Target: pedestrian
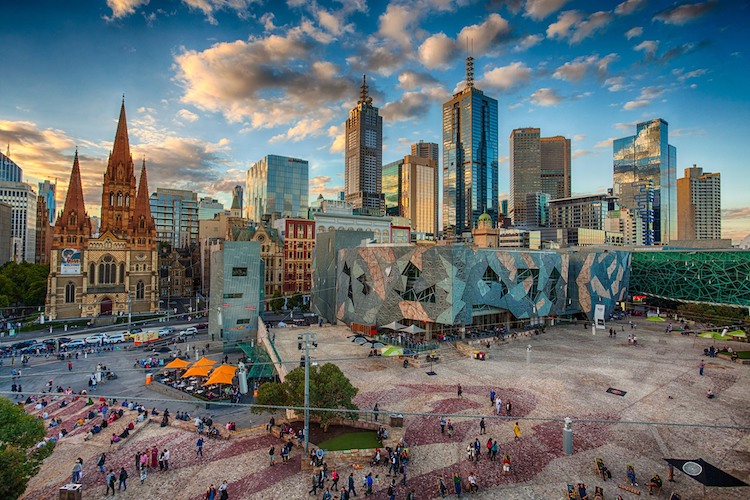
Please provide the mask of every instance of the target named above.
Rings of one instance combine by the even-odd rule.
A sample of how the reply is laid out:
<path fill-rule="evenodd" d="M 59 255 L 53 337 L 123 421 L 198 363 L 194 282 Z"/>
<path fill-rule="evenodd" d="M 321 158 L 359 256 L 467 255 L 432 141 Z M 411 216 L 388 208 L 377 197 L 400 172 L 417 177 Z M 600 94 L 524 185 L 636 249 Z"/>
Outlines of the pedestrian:
<path fill-rule="evenodd" d="M 700 376 L 702 376 L 704 375 L 704 371 L 705 363 L 702 359 L 699 365 L 699 372 Z"/>
<path fill-rule="evenodd" d="M 332 471 L 331 475 L 332 483 L 330 489 L 334 491 L 338 491 L 338 487 L 339 475 L 335 467 Z"/>
<path fill-rule="evenodd" d="M 457 394 L 459 398 L 462 398 L 462 388 L 461 384 L 458 384 L 457 387 Z"/>
<path fill-rule="evenodd" d="M 491 405 L 494 405 L 495 401 L 496 393 L 494 390 L 491 390 L 490 393 L 490 397 Z"/>
<path fill-rule="evenodd" d="M 447 491 L 447 487 L 445 484 L 443 477 L 441 476 L 439 479 L 437 488 L 440 495 L 443 499 L 446 495 Z"/>
<path fill-rule="evenodd" d="M 164 457 L 163 455 L 164 463 L 164 469 L 165 471 L 168 470 L 169 464 L 170 455 L 170 451 L 169 450 L 165 448 L 164 451 Z"/>
<path fill-rule="evenodd" d="M 106 457 L 105 453 L 101 453 L 101 454 L 98 459 L 96 465 L 98 466 L 101 473 L 105 473 L 105 469 L 104 466 L 106 458 Z"/>
<path fill-rule="evenodd" d="M 447 425 L 448 437 L 451 438 L 453 434 L 454 430 L 454 427 L 452 421 L 449 419 L 447 423 Z"/>
<path fill-rule="evenodd" d="M 83 460 L 79 457 L 76 461 L 73 468 L 72 479 L 72 483 L 80 483 L 83 473 Z"/>
<path fill-rule="evenodd" d="M 72 371 L 73 366 L 72 361 L 68 361 L 67 366 L 68 366 L 68 370 L 71 371 Z"/>
<path fill-rule="evenodd" d="M 351 472 L 350 475 L 348 479 L 348 483 L 347 498 L 350 493 L 354 496 L 356 497 L 357 495 L 355 487 L 354 475 Z"/>
<path fill-rule="evenodd" d="M 147 477 L 147 467 L 144 465 L 142 465 L 140 471 L 140 478 L 141 484 L 145 484 L 144 483 Z"/>
<path fill-rule="evenodd" d="M 670 462 L 668 465 L 667 481 L 670 482 L 675 482 L 674 477 L 674 467 Z"/>
<path fill-rule="evenodd" d="M 115 494 L 115 489 L 116 477 L 115 473 L 113 469 L 110 469 L 110 470 L 106 478 L 107 485 L 107 489 L 105 495 L 106 496 L 109 492 L 111 488 L 112 494 L 113 497 Z"/>
<path fill-rule="evenodd" d="M 311 479 L 311 488 L 308 492 L 308 495 L 313 494 L 311 495 L 317 496 L 318 482 L 317 475 L 313 472 Z"/>
<path fill-rule="evenodd" d="M 387 491 L 388 499 L 391 500 L 395 500 L 395 480 L 392 480 L 391 484 L 389 486 Z"/>
<path fill-rule="evenodd" d="M 158 460 L 159 469 L 160 471 L 164 470 L 164 452 L 163 449 L 159 455 Z"/>
<path fill-rule="evenodd" d="M 401 469 L 402 467 L 402 478 L 401 483 L 405 488 L 407 485 L 407 468 L 406 463 L 403 463 Z"/>
<path fill-rule="evenodd" d="M 127 490 L 127 486 L 126 481 L 128 477 L 127 471 L 122 466 L 119 475 L 118 492 L 122 487 L 125 491 Z"/>
<path fill-rule="evenodd" d="M 205 497 L 206 500 L 216 500 L 216 497 L 217 491 L 213 483 L 212 482 L 207 490 Z"/>
<path fill-rule="evenodd" d="M 378 421 L 379 411 L 379 406 L 377 402 L 376 402 L 373 409 L 374 419 L 376 423 Z"/>
<path fill-rule="evenodd" d="M 462 488 L 461 479 L 460 475 L 456 472 L 454 472 L 453 477 L 454 489 L 457 496 L 459 499 L 461 496 L 461 490 Z"/>
<path fill-rule="evenodd" d="M 513 431 L 515 435 L 514 440 L 518 441 L 521 437 L 521 433 L 520 428 L 518 422 L 516 422 L 513 428 Z"/>
<path fill-rule="evenodd" d="M 495 401 L 495 405 L 496 413 L 497 415 L 501 415 L 502 409 L 502 401 L 500 397 L 497 397 Z"/>
<path fill-rule="evenodd" d="M 154 469 L 157 467 L 158 463 L 158 456 L 159 458 L 158 447 L 154 446 L 151 451 L 151 456 L 150 467 Z"/>
<path fill-rule="evenodd" d="M 219 495 L 219 500 L 228 500 L 229 496 L 228 495 L 228 484 L 226 480 L 224 480 L 218 489 Z"/>
<path fill-rule="evenodd" d="M 273 446 L 271 446 L 268 453 L 269 460 L 270 462 L 270 466 L 274 466 L 275 464 L 275 447 Z"/>
<path fill-rule="evenodd" d="M 512 406 L 511 402 L 509 399 L 506 404 L 506 416 L 511 416 Z"/>
<path fill-rule="evenodd" d="M 440 422 L 441 434 L 445 434 L 446 421 L 445 417 L 441 417 Z"/>
<path fill-rule="evenodd" d="M 196 451 L 196 456 L 200 456 L 203 457 L 203 450 L 202 452 L 204 440 L 202 436 L 199 436 L 199 437 L 196 443 L 197 450 Z"/>
<path fill-rule="evenodd" d="M 479 427 L 480 425 L 480 434 L 485 434 L 486 432 L 486 426 L 485 421 L 483 416 L 480 420 Z"/>

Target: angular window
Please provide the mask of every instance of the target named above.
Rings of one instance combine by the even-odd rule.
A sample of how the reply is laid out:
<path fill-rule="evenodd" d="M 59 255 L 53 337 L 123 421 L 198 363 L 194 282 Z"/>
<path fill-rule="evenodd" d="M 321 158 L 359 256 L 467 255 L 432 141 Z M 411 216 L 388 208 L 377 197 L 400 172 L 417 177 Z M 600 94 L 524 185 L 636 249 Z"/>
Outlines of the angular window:
<path fill-rule="evenodd" d="M 370 293 L 371 289 L 371 288 L 368 282 L 367 283 L 367 278 L 365 274 L 361 274 L 357 279 L 362 285 L 362 294 L 366 296 Z"/>
<path fill-rule="evenodd" d="M 538 291 L 539 273 L 539 269 L 518 269 L 517 280 L 520 283 L 525 281 L 530 278 L 532 279 L 531 286 L 529 290 L 528 295 L 532 300 L 536 300 L 539 290 Z"/>
<path fill-rule="evenodd" d="M 247 268 L 245 267 L 233 267 L 232 270 L 232 276 L 237 277 L 243 277 L 247 276 Z"/>

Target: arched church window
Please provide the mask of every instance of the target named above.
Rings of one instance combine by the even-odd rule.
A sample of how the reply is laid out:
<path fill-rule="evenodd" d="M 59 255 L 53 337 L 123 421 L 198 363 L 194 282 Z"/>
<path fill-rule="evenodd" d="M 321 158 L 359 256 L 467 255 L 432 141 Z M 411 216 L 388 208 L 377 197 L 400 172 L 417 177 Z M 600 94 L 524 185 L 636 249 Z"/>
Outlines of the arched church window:
<path fill-rule="evenodd" d="M 95 271 L 96 267 L 94 263 L 90 263 L 89 268 L 89 273 L 88 280 L 89 284 L 93 285 L 95 281 Z"/>
<path fill-rule="evenodd" d="M 136 300 L 141 299 L 143 299 L 145 294 L 145 286 L 143 281 L 139 280 L 136 285 Z"/>
<path fill-rule="evenodd" d="M 123 204 L 123 197 L 122 193 L 118 192 L 117 197 L 117 206 L 122 206 Z"/>
<path fill-rule="evenodd" d="M 130 199 L 129 195 L 126 195 L 125 198 L 125 205 L 126 207 L 130 207 Z"/>
<path fill-rule="evenodd" d="M 120 267 L 119 282 L 122 283 L 124 283 L 125 273 L 125 264 L 121 262 Z"/>
<path fill-rule="evenodd" d="M 110 192 L 109 205 L 112 206 L 114 205 L 114 193 L 112 192 Z"/>
<path fill-rule="evenodd" d="M 74 303 L 75 301 L 75 286 L 72 282 L 68 282 L 68 283 L 65 288 L 65 302 L 68 303 Z"/>

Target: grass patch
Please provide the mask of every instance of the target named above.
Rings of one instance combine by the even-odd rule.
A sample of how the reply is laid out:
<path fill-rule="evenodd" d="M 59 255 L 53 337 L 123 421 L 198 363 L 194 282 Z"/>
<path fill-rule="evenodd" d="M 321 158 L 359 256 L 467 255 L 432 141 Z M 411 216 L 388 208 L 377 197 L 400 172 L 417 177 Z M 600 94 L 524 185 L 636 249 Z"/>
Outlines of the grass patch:
<path fill-rule="evenodd" d="M 663 322 L 666 320 L 662 318 L 657 316 L 649 316 L 648 318 L 647 316 L 647 321 L 659 322 Z"/>
<path fill-rule="evenodd" d="M 355 449 L 371 449 L 381 447 L 377 437 L 377 433 L 373 431 L 366 431 L 364 432 L 354 432 L 342 434 L 331 439 L 318 444 L 319 448 L 330 451 L 335 451 Z"/>

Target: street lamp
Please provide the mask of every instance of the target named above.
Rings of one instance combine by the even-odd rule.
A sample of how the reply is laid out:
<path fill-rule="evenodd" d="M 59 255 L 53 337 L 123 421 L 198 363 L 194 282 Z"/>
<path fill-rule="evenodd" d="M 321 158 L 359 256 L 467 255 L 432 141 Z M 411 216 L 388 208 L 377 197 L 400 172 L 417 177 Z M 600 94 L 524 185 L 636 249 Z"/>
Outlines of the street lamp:
<path fill-rule="evenodd" d="M 309 439 L 309 378 L 310 356 L 310 349 L 313 348 L 313 349 L 317 348 L 317 334 L 312 332 L 307 332 L 298 336 L 298 349 L 302 350 L 302 344 L 304 344 L 305 354 L 303 357 L 304 361 L 305 375 L 304 413 L 304 433 L 305 453 L 308 453 Z"/>

